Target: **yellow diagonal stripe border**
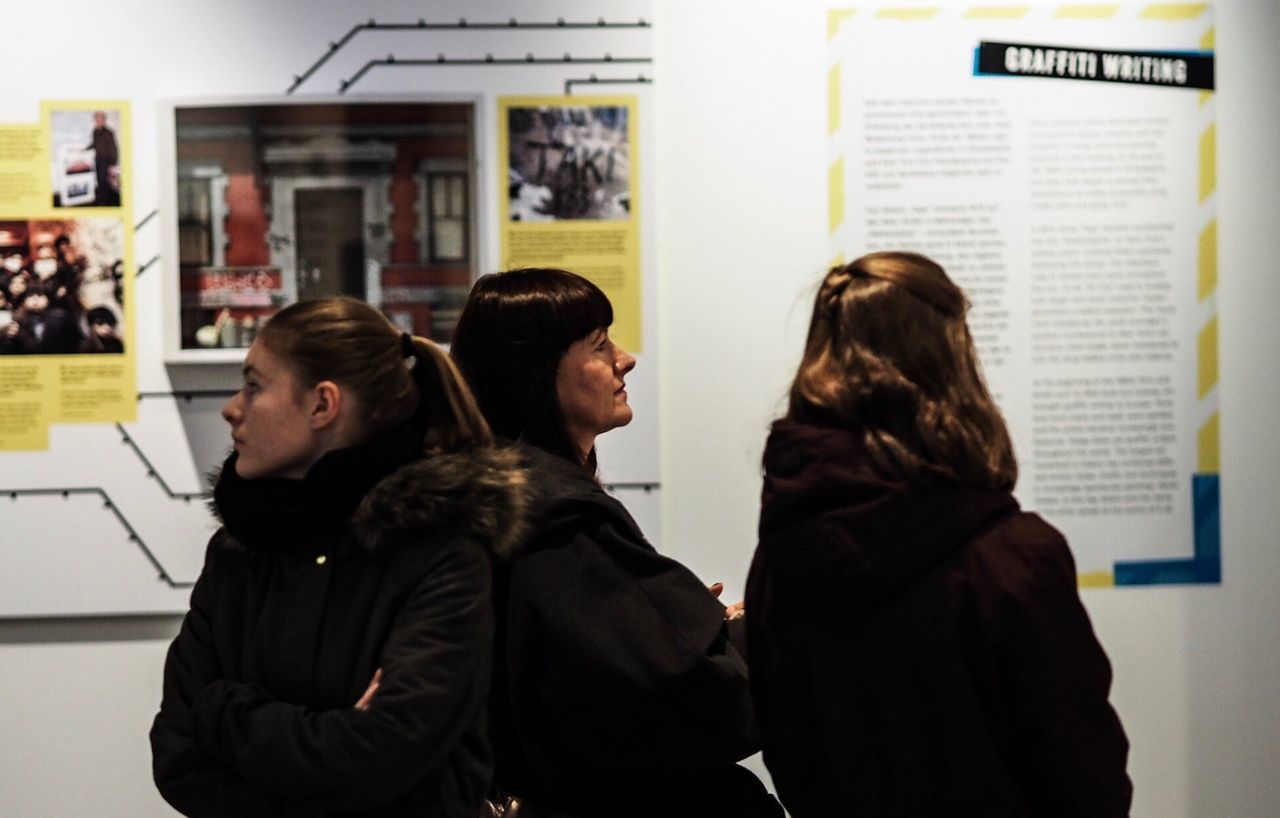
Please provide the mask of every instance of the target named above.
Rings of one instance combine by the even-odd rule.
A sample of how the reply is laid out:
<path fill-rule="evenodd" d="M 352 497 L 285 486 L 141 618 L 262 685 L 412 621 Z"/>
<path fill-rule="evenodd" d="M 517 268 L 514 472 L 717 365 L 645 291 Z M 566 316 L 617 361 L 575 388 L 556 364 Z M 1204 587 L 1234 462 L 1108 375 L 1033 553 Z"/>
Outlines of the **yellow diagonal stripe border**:
<path fill-rule="evenodd" d="M 856 13 L 856 9 L 829 9 L 827 17 L 827 35 L 828 39 L 834 38 L 841 24 L 846 20 L 851 19 Z"/>
<path fill-rule="evenodd" d="M 1218 383 L 1218 318 L 1214 315 L 1200 331 L 1197 342 L 1198 360 L 1198 397 L 1203 400 Z"/>
<path fill-rule="evenodd" d="M 1201 136 L 1199 144 L 1199 201 L 1203 203 L 1216 189 L 1216 124 L 1210 124 Z"/>
<path fill-rule="evenodd" d="M 1103 571 L 1084 572 L 1079 574 L 1077 578 L 1078 585 L 1081 587 L 1115 587 L 1114 575 L 1111 571 L 1101 570 Z"/>
<path fill-rule="evenodd" d="M 1113 17 L 1120 9 L 1120 5 L 1102 4 L 1092 5 L 1064 5 L 1057 8 L 1054 14 L 1054 18 L 1071 19 L 1101 19 Z"/>
<path fill-rule="evenodd" d="M 1198 432 L 1198 472 L 1204 474 L 1220 474 L 1219 417 L 1219 412 L 1214 412 L 1210 419 L 1203 424 Z"/>
<path fill-rule="evenodd" d="M 1145 7 L 1140 14 L 1140 18 L 1167 20 L 1183 20 L 1194 19 L 1202 14 L 1208 7 L 1208 3 L 1155 3 Z"/>
<path fill-rule="evenodd" d="M 1202 301 L 1214 292 L 1216 288 L 1218 271 L 1217 266 L 1217 224 L 1215 218 L 1201 231 L 1198 242 L 1198 300 Z"/>

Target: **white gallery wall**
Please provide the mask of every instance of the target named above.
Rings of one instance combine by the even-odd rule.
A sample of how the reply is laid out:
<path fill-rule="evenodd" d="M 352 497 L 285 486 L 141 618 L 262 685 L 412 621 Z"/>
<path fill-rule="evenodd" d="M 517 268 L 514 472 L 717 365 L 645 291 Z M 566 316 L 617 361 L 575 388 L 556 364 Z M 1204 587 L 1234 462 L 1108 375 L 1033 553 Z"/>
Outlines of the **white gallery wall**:
<path fill-rule="evenodd" d="M 0 123 L 36 123 L 42 100 L 127 100 L 131 107 L 133 211 L 124 215 L 135 229 L 136 299 L 137 420 L 119 424 L 54 424 L 46 451 L 0 452 L 0 693 L 0 816 L 171 816 L 150 782 L 149 724 L 158 705 L 164 653 L 190 589 L 166 584 L 165 575 L 188 583 L 196 577 L 213 522 L 200 499 L 208 471 L 225 457 L 229 436 L 218 410 L 241 379 L 238 363 L 165 363 L 162 345 L 165 285 L 176 276 L 176 263 L 161 237 L 174 208 L 166 210 L 164 149 L 159 120 L 167 100 L 335 100 L 342 81 L 361 75 L 344 99 L 449 97 L 475 99 L 477 116 L 478 269 L 499 268 L 497 200 L 508 188 L 497 162 L 499 96 L 562 95 L 567 79 L 651 76 L 651 63 L 603 66 L 600 57 L 652 57 L 652 0 L 548 3 L 529 8 L 495 0 L 421 3 L 414 0 L 344 3 L 306 0 L 161 3 L 141 0 L 97 4 L 77 1 L 54 4 L 24 4 L 4 9 L 9 30 L 23 32 L 4 48 L 4 62 L 22 82 L 0 98 Z M 637 371 L 628 379 L 638 420 L 600 448 L 606 481 L 633 485 L 617 490 L 639 520 L 658 535 L 659 492 L 634 487 L 658 484 L 658 337 L 649 318 Z M 655 177 L 651 85 L 601 86 L 636 98 L 641 195 Z M 461 65 L 361 68 L 390 54 L 403 59 L 523 59 L 528 53 L 551 63 L 533 66 Z M 657 315 L 652 219 L 641 218 L 642 311 Z M 84 485 L 103 487 L 122 520 L 97 496 L 34 491 Z M 385 24 L 410 24 L 410 30 L 354 29 L 373 19 Z M 285 91 L 314 65 L 317 69 L 290 98 Z M 419 19 L 451 27 L 440 31 L 413 27 Z M 320 65 L 334 41 L 346 43 Z M 508 26 L 509 19 L 551 26 Z M 158 559 L 148 565 L 142 545 Z"/>
<path fill-rule="evenodd" d="M 831 258 L 827 211 L 826 5 L 877 7 L 876 3 L 770 5 L 709 2 L 660 4 L 657 35 L 664 81 L 659 88 L 660 191 L 658 204 L 661 292 L 664 548 L 706 576 L 725 579 L 727 594 L 741 594 L 753 538 L 760 485 L 759 462 L 768 425 L 780 412 L 793 368 L 798 362 L 814 289 Z M 1114 668 L 1113 699 L 1130 737 L 1135 816 L 1146 818 L 1267 818 L 1280 813 L 1280 538 L 1280 439 L 1272 419 L 1280 402 L 1280 220 L 1280 164 L 1274 147 L 1280 128 L 1280 66 L 1272 51 L 1280 36 L 1280 12 L 1272 1 L 1215 3 L 1218 125 L 1218 178 L 1223 580 L 1220 586 L 1087 589 L 1081 593 Z M 911 71 L 909 62 L 884 65 L 884 71 Z"/>
<path fill-rule="evenodd" d="M 411 99 L 473 103 L 475 119 L 474 212 L 477 220 L 472 265 L 481 272 L 500 268 L 498 205 L 508 188 L 498 156 L 497 101 L 510 95 L 560 97 L 568 79 L 634 77 L 652 69 L 651 63 L 609 66 L 602 57 L 652 59 L 652 1 L 570 2 L 519 12 L 526 28 L 508 25 L 517 11 L 501 1 L 431 4 L 430 23 L 446 28 L 416 28 L 428 10 L 412 0 L 357 5 L 296 0 L 260 6 L 240 1 L 208 8 L 201 3 L 157 4 L 146 0 L 127 0 L 107 9 L 84 3 L 80 24 L 59 39 L 59 58 L 39 36 L 9 44 L 4 56 L 10 65 L 42 66 L 20 92 L 0 96 L 0 124 L 38 122 L 41 101 L 127 100 L 132 110 L 126 178 L 132 179 L 134 240 L 133 321 L 138 393 L 136 422 L 51 425 L 47 450 L 6 452 L 0 458 L 0 493 L 7 494 L 0 534 L 0 617 L 175 613 L 183 610 L 215 522 L 199 500 L 209 474 L 227 457 L 229 433 L 218 412 L 241 379 L 236 350 L 177 350 L 178 274 L 172 110 L 178 105 Z M 599 86 L 637 98 L 640 282 L 643 343 L 630 379 L 637 421 L 601 443 L 603 478 L 624 485 L 625 500 L 647 529 L 658 531 L 659 494 L 643 487 L 658 484 L 657 437 L 658 352 L 654 231 L 645 195 L 655 176 L 652 85 Z M 30 5 L 11 12 L 13 25 L 35 32 L 62 28 L 66 9 Z M 289 246 L 293 209 L 276 201 L 268 243 Z M 371 237 L 388 225 L 388 210 L 372 197 L 366 227 Z M 412 67 L 372 64 L 388 57 L 432 62 Z M 528 55 L 545 62 L 530 66 L 501 64 Z M 222 356 L 220 363 L 192 358 L 209 352 Z M 291 252 L 279 252 L 275 264 L 292 263 Z M 19 356 L 7 356 L 0 366 L 21 366 Z M 93 491 L 56 492 L 69 486 L 98 488 Z"/>
<path fill-rule="evenodd" d="M 652 236 L 649 334 L 662 350 L 651 362 L 661 465 L 661 547 L 740 598 L 754 540 L 761 449 L 798 357 L 813 287 L 829 260 L 826 172 L 825 3 L 656 0 L 652 188 L 645 228 Z M 1223 512 L 1223 582 L 1217 586 L 1086 590 L 1083 597 L 1116 670 L 1114 700 L 1131 738 L 1136 817 L 1280 816 L 1280 781 L 1273 771 L 1280 752 L 1280 624 L 1280 441 L 1269 419 L 1280 400 L 1280 334 L 1272 305 L 1280 303 L 1280 161 L 1273 150 L 1280 127 L 1280 66 L 1270 54 L 1280 35 L 1280 14 L 1271 0 L 1226 0 L 1216 6 Z M 143 100 L 172 96 L 280 94 L 326 43 L 366 18 L 636 17 L 633 3 L 572 1 L 529 4 L 489 2 L 174 2 L 69 0 L 5 9 L 10 30 L 24 33 L 21 92 L 0 96 L 0 122 L 34 122 L 39 99 L 134 98 L 134 166 L 154 160 L 154 130 Z M 158 701 L 164 652 L 179 620 L 159 617 L 0 621 L 0 816 L 171 816 L 151 785 L 146 732 Z M 152 366 L 139 369 L 139 389 L 201 388 L 213 376 Z M 141 218 L 156 199 L 156 173 L 139 173 L 135 199 Z M 139 309 L 159 310 L 159 294 L 146 277 L 139 282 Z M 136 257 L 144 262 L 159 246 L 140 231 Z M 140 435 L 168 422 L 140 411 Z M 192 463 L 177 463 L 188 472 L 192 490 L 199 480 Z"/>

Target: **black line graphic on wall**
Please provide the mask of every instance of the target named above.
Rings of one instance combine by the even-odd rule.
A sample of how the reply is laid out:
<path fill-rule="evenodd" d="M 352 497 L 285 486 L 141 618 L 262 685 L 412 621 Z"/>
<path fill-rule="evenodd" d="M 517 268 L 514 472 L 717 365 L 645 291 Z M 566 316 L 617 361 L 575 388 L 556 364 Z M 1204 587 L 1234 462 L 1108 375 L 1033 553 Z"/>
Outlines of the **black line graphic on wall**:
<path fill-rule="evenodd" d="M 433 58 L 398 58 L 394 54 L 367 62 L 348 78 L 341 80 L 340 92 L 344 93 L 375 68 L 400 67 L 569 66 L 575 75 L 563 80 L 566 97 L 572 94 L 574 86 L 593 85 L 653 84 L 653 79 L 640 74 L 633 77 L 599 77 L 593 73 L 583 78 L 580 67 L 598 65 L 652 65 L 652 56 L 631 56 L 615 57 L 610 53 L 588 56 L 577 56 L 566 52 L 559 56 L 536 56 L 532 52 L 521 56 L 496 57 L 488 52 L 482 56 L 450 57 L 441 52 Z M 454 22 L 380 23 L 373 19 L 355 25 L 338 41 L 329 43 L 329 48 L 302 74 L 294 76 L 285 94 L 292 94 L 361 33 L 367 31 L 403 31 L 462 32 L 508 30 L 514 29 L 553 31 L 652 30 L 652 24 L 642 18 L 635 21 L 567 21 L 561 18 L 551 22 L 522 22 L 514 18 L 504 22 L 470 22 L 464 18 Z M 117 506 L 106 487 L 98 486 L 73 486 L 0 489 L 0 498 L 8 496 L 8 504 L 18 504 L 23 497 L 60 496 L 66 500 L 76 496 L 97 497 L 121 526 L 129 541 L 137 546 L 147 561 L 157 572 L 159 580 L 174 589 L 190 588 L 193 583 L 175 580 L 143 538 L 138 529 Z M 174 490 L 139 444 L 120 423 L 114 428 L 145 470 L 146 476 L 155 481 L 169 501 L 189 502 L 208 499 L 209 492 L 180 492 Z M 196 399 L 228 399 L 237 390 L 225 389 L 200 390 L 140 391 L 136 400 L 165 398 L 189 403 Z M 642 491 L 647 494 L 662 487 L 659 482 L 616 482 L 603 485 L 610 492 Z M 162 261 L 158 253 L 137 265 L 135 280 Z M 135 233 L 155 221 L 160 210 L 153 208 L 134 224 Z"/>
<path fill-rule="evenodd" d="M 594 74 L 584 79 L 578 78 L 565 80 L 564 87 L 566 96 L 570 96 L 574 85 L 611 85 L 634 84 L 652 84 L 653 80 L 641 74 L 634 79 L 620 78 L 599 78 Z"/>
<path fill-rule="evenodd" d="M 147 476 L 155 480 L 170 499 L 178 499 L 189 502 L 193 499 L 202 499 L 210 496 L 209 492 L 174 492 L 155 467 L 142 451 L 138 444 L 128 433 L 121 424 L 115 423 L 115 427 L 122 437 L 122 442 L 128 446 L 147 469 Z"/>
<path fill-rule="evenodd" d="M 427 22 L 424 18 L 408 23 L 380 23 L 372 18 L 363 23 L 356 24 L 339 40 L 330 42 L 328 51 L 303 73 L 295 76 L 285 93 L 292 94 L 332 57 L 346 46 L 362 31 L 432 31 L 465 32 L 521 29 L 530 30 L 571 30 L 576 31 L 610 29 L 650 29 L 652 25 L 642 18 L 634 22 L 610 22 L 601 17 L 596 22 L 569 22 L 561 18 L 553 22 L 522 22 L 513 17 L 505 22 L 470 22 L 464 17 L 455 22 Z M 350 85 L 344 83 L 343 91 Z"/>
<path fill-rule="evenodd" d="M 164 566 L 133 524 L 112 499 L 106 488 L 99 486 L 78 486 L 74 487 L 0 488 L 0 497 L 8 496 L 10 503 L 16 503 L 21 497 L 36 496 L 61 496 L 65 499 L 79 495 L 99 496 L 104 506 L 120 524 L 127 536 L 129 542 L 137 546 L 150 565 L 157 571 L 157 578 L 171 588 L 178 590 L 192 587 L 194 583 L 176 580 Z M 127 446 L 146 470 L 146 476 L 155 481 L 170 500 L 189 503 L 193 500 L 207 500 L 211 492 L 175 492 L 136 441 L 120 423 L 113 425 L 121 437 L 121 443 Z M 189 402 L 197 398 L 230 398 L 237 390 L 176 390 L 171 392 L 148 391 L 137 393 L 137 400 L 164 398 L 179 399 Z M 659 482 L 617 482 L 603 484 L 609 492 L 641 490 L 647 494 L 662 487 Z"/>
<path fill-rule="evenodd" d="M 174 589 L 190 588 L 195 583 L 175 580 L 159 561 L 155 554 L 147 545 L 136 529 L 119 509 L 106 490 L 100 487 L 66 487 L 60 488 L 15 489 L 0 489 L 0 496 L 7 495 L 11 503 L 23 496 L 62 496 L 65 500 L 74 495 L 95 495 L 101 498 L 104 509 L 109 510 L 126 532 L 129 542 L 137 546 L 146 559 L 158 573 L 158 579 Z"/>
<path fill-rule="evenodd" d="M 159 214 L 159 209 L 153 209 L 133 226 L 135 233 L 155 218 Z M 141 276 L 144 272 L 158 261 L 160 257 L 158 254 L 139 266 L 135 273 L 135 279 Z"/>
<path fill-rule="evenodd" d="M 652 64 L 652 57 L 614 57 L 607 53 L 599 57 L 574 57 L 566 52 L 562 57 L 554 58 L 536 57 L 532 54 L 517 58 L 496 58 L 491 54 L 486 54 L 484 58 L 450 58 L 440 53 L 435 59 L 425 58 L 403 59 L 390 55 L 380 60 L 370 60 L 349 78 L 341 81 L 339 92 L 344 93 L 375 67 L 404 67 L 421 68 L 430 67 L 497 66 L 621 64 Z"/>
<path fill-rule="evenodd" d="M 139 392 L 136 398 L 140 401 L 144 399 L 167 397 L 180 398 L 189 403 L 195 398 L 231 398 L 238 390 L 227 389 L 229 390 L 195 390 L 157 391 Z"/>

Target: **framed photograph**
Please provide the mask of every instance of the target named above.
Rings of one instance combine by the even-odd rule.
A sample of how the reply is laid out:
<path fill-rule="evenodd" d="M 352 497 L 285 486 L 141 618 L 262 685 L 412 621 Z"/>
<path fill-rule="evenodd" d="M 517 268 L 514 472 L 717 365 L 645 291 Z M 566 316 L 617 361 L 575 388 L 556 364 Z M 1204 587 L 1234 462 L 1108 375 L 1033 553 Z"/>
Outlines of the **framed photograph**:
<path fill-rule="evenodd" d="M 82 217 L 0 221 L 0 355 L 74 355 L 124 352 L 128 317 L 125 310 L 124 285 L 125 225 L 120 217 Z"/>
<path fill-rule="evenodd" d="M 535 107 L 508 107 L 506 111 L 509 187 L 508 217 L 511 221 L 540 222 L 567 220 L 622 220 L 630 217 L 631 201 L 629 122 L 630 108 L 620 105 L 546 105 Z"/>
<path fill-rule="evenodd" d="M 282 307 L 305 298 L 346 295 L 370 302 L 405 330 L 447 344 L 480 264 L 476 98 L 361 98 L 174 101 L 160 109 L 163 173 L 164 265 L 166 280 L 166 359 L 177 362 L 241 360 L 257 329 Z"/>
<path fill-rule="evenodd" d="M 122 203 L 122 117 L 120 108 L 54 108 L 48 115 L 51 142 L 53 206 L 57 208 L 68 207 L 119 207 Z"/>
<path fill-rule="evenodd" d="M 623 95 L 579 97 L 514 95 L 499 97 L 497 119 L 501 188 L 495 190 L 500 268 L 561 266 L 586 276 L 604 291 L 614 306 L 615 320 L 610 336 L 632 352 L 642 351 L 643 333 L 640 198 L 640 158 L 637 141 L 639 102 L 635 96 Z"/>

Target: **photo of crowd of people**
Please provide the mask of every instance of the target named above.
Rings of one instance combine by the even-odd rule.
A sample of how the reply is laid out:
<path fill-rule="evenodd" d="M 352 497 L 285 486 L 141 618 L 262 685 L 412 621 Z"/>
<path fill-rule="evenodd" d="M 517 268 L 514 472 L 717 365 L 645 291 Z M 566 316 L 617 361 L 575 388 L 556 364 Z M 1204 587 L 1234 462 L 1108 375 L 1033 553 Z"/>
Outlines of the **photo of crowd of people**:
<path fill-rule="evenodd" d="M 573 219 L 624 219 L 629 217 L 631 200 L 628 108 L 621 106 L 549 106 L 545 107 L 513 107 L 508 110 L 509 221 L 540 222 Z"/>
<path fill-rule="evenodd" d="M 115 207 L 121 205 L 122 180 L 120 147 L 117 136 L 120 129 L 120 111 L 116 109 L 98 110 L 52 110 L 50 117 L 53 207 Z"/>
<path fill-rule="evenodd" d="M 118 217 L 64 220 L 0 221 L 0 355 L 50 355 L 124 353 L 123 267 L 124 225 Z"/>

